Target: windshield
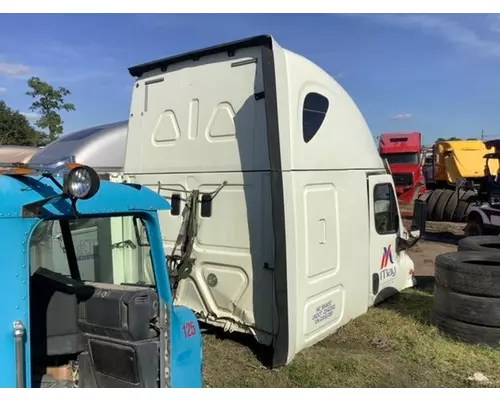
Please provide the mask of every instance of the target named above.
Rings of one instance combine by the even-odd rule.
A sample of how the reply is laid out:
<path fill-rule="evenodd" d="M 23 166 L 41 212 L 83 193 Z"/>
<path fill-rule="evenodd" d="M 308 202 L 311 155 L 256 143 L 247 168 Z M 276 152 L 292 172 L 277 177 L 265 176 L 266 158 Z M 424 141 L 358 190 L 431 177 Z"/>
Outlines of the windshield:
<path fill-rule="evenodd" d="M 30 243 L 30 265 L 32 275 L 38 268 L 44 268 L 80 280 L 112 284 L 127 284 L 154 285 L 155 281 L 150 254 L 150 248 L 147 244 L 147 237 L 144 223 L 139 219 L 135 221 L 132 216 L 124 217 L 111 217 L 91 219 L 79 219 L 75 221 L 59 221 L 50 220 L 41 222 L 34 231 Z M 136 235 L 136 226 L 140 236 Z"/>
<path fill-rule="evenodd" d="M 419 154 L 417 153 L 397 153 L 393 154 L 387 154 L 383 155 L 383 158 L 387 160 L 390 165 L 401 164 L 419 164 Z"/>

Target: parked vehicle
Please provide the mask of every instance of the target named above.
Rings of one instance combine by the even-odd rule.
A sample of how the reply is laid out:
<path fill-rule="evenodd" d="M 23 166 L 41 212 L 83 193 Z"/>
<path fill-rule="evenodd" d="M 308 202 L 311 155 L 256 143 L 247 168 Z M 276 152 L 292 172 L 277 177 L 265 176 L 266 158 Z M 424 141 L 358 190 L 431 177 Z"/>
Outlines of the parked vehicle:
<path fill-rule="evenodd" d="M 426 184 L 427 187 L 434 184 L 433 178 L 434 164 L 434 155 L 433 151 L 426 148 L 426 149 L 423 150 L 422 155 L 422 170 Z"/>
<path fill-rule="evenodd" d="M 480 140 L 453 140 L 437 142 L 433 147 L 434 161 L 426 170 L 427 186 L 429 190 L 420 199 L 428 201 L 428 220 L 463 222 L 474 202 L 474 198 L 484 183 L 488 181 L 491 170 L 495 175 L 500 167 L 497 159 L 490 160 L 489 171 L 485 166 L 485 156 L 496 152 L 495 148 Z"/>
<path fill-rule="evenodd" d="M 120 133 L 125 147 L 123 173 L 110 174 L 111 179 L 146 185 L 170 201 L 172 209 L 158 213 L 175 304 L 186 306 L 194 311 L 199 320 L 224 329 L 253 335 L 257 341 L 270 347 L 273 368 L 290 363 L 299 351 L 316 343 L 388 296 L 413 285 L 413 262 L 405 251 L 420 238 L 421 219 L 410 233 L 405 230 L 400 215 L 393 179 L 380 157 L 364 118 L 351 98 L 333 78 L 307 59 L 283 48 L 270 36 L 260 36 L 171 57 L 130 68 L 130 73 L 136 77 L 127 132 Z M 94 148 L 96 159 L 103 161 L 112 148 L 103 144 L 94 146 L 89 135 L 84 146 L 53 153 L 80 163 L 82 148 Z M 417 214 L 425 213 L 425 202 L 416 202 Z M 117 225 L 112 230 L 133 229 L 129 226 Z M 50 162 L 57 163 L 55 155 Z"/>
<path fill-rule="evenodd" d="M 101 181 L 93 169 L 83 165 L 63 164 L 56 168 L 30 164 L 2 165 L 0 172 L 0 227 L 4 233 L 2 243 L 4 265 L 1 294 L 3 307 L 0 316 L 0 387 L 166 387 L 201 387 L 202 350 L 198 322 L 192 311 L 182 306 L 174 306 L 168 277 L 157 212 L 170 210 L 169 202 L 145 187 Z M 121 221 L 119 225 L 139 228 L 119 231 L 113 230 L 113 221 Z"/>
<path fill-rule="evenodd" d="M 34 146 L 28 146 L 6 145 L 0 145 L 0 163 L 15 163 L 17 162 L 22 163 L 26 163 L 30 162 L 31 158 L 39 151 L 39 148 Z"/>
<path fill-rule="evenodd" d="M 61 164 L 65 162 L 75 162 L 86 165 L 90 165 L 96 171 L 105 179 L 110 175 L 123 172 L 128 121 L 120 121 L 112 123 L 96 126 L 65 134 L 36 153 L 31 160 L 32 164 L 49 165 L 54 165 Z"/>
<path fill-rule="evenodd" d="M 408 133 L 384 133 L 380 135 L 379 142 L 379 152 L 381 156 L 389 165 L 396 187 L 396 191 L 401 212 L 403 216 L 412 216 L 413 212 L 414 201 L 420 196 L 424 194 L 426 189 L 425 180 L 422 169 L 422 141 L 420 132 L 410 132 Z"/>
<path fill-rule="evenodd" d="M 500 158 L 500 153 L 489 153 L 484 156 L 485 162 L 485 177 L 477 189 L 475 195 L 470 198 L 471 202 L 467 210 L 466 217 L 466 226 L 464 230 L 466 236 L 499 235 L 500 231 L 500 171 L 496 170 L 493 175 L 490 166 L 491 163 L 497 163 Z"/>

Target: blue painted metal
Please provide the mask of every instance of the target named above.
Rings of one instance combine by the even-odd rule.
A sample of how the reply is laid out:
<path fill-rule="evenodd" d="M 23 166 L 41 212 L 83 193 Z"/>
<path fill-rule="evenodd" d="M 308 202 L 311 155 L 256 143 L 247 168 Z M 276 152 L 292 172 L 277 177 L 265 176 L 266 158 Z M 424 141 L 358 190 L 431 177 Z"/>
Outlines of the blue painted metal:
<path fill-rule="evenodd" d="M 2 235 L 0 246 L 2 255 L 0 268 L 1 272 L 0 295 L 1 300 L 0 323 L 0 387 L 16 387 L 15 364 L 15 351 L 13 333 L 13 321 L 20 320 L 29 333 L 29 291 L 28 287 L 29 271 L 28 246 L 30 234 L 37 221 L 33 219 L 3 218 L 0 221 L 0 231 Z M 29 357 L 30 357 L 29 335 L 27 334 L 27 341 L 25 349 L 26 355 L 26 371 L 30 371 Z M 30 373 L 25 373 L 27 386 L 30 387 Z M 2 196 L 1 203 L 9 202 L 9 199 Z"/>
<path fill-rule="evenodd" d="M 39 176 L 10 176 L 0 175 L 0 232 L 4 232 L 0 246 L 2 253 L 2 274 L 1 287 L 2 309 L 0 313 L 0 387 L 16 387 L 15 366 L 15 353 L 13 333 L 13 322 L 21 319 L 26 329 L 26 386 L 31 386 L 29 301 L 29 240 L 34 229 L 43 219 L 22 217 L 22 206 L 62 192 L 50 179 Z M 92 199 L 79 201 L 76 205 L 81 216 L 106 216 L 138 213 L 145 220 L 149 237 L 158 293 L 167 308 L 168 320 L 168 345 L 170 357 L 170 378 L 167 384 L 171 387 L 182 387 L 197 388 L 202 387 L 202 342 L 198 322 L 192 311 L 184 307 L 174 307 L 171 294 L 168 274 L 165 265 L 165 257 L 159 225 L 157 211 L 170 209 L 169 203 L 162 197 L 148 188 L 102 181 L 99 192 Z M 63 218 L 72 216 L 70 200 L 60 200 L 45 207 L 47 211 L 43 218 Z M 187 338 L 184 329 L 185 324 L 191 324 L 195 329 Z"/>
<path fill-rule="evenodd" d="M 202 349 L 202 340 L 199 325 L 197 319 L 193 317 L 193 312 L 188 308 L 181 306 L 175 306 L 173 312 L 171 320 L 171 364 L 172 372 L 171 383 L 172 387 L 193 388 L 199 388 L 203 386 L 202 371 L 202 362 L 203 358 Z M 183 327 L 192 322 L 195 328 L 193 336 L 186 337 Z"/>
<path fill-rule="evenodd" d="M 169 210 L 170 206 L 167 201 L 149 188 L 141 186 L 101 181 L 101 185 L 97 194 L 89 200 L 78 201 L 78 211 L 82 214 L 121 214 L 140 211 L 148 211 Z M 12 176 L 0 175 L 0 198 L 4 199 L 0 208 L 0 218 L 20 216 L 24 205 L 61 193 L 60 189 L 49 179 L 38 175 L 22 176 Z M 71 203 L 67 198 L 46 206 L 47 212 L 55 216 L 71 216 Z M 58 176 L 57 180 L 62 186 L 62 180 Z"/>
<path fill-rule="evenodd" d="M 171 372 L 170 383 L 171 387 L 193 388 L 199 388 L 203 386 L 202 377 L 202 340 L 198 322 L 192 311 L 185 307 L 173 305 L 168 276 L 166 268 L 162 268 L 159 270 L 155 271 L 159 296 L 168 308 L 170 327 L 169 343 L 166 346 L 170 346 Z M 149 218 L 145 219 L 147 224 L 151 247 L 151 253 L 154 265 L 164 265 L 165 256 L 157 216 L 156 214 L 150 214 Z M 190 336 L 186 337 L 185 326 L 191 323 L 194 328 L 194 332 L 189 332 Z"/>

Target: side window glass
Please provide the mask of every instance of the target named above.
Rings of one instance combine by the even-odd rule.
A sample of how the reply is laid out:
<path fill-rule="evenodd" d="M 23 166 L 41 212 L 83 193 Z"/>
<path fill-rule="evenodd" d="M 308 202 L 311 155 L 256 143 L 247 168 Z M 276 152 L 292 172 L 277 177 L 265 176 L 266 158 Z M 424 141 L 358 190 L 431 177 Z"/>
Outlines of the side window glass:
<path fill-rule="evenodd" d="M 144 222 L 140 219 L 134 224 L 134 218 L 130 216 L 117 216 L 92 219 L 86 219 L 82 218 L 75 221 L 70 221 L 70 228 L 77 266 L 81 279 L 85 281 L 115 284 L 132 284 L 155 285 L 154 270 Z M 66 276 L 71 276 L 68 256 L 60 226 L 59 221 L 42 221 L 36 228 L 32 235 L 30 242 L 30 253 L 31 275 L 41 267 Z"/>
<path fill-rule="evenodd" d="M 79 219 L 78 224 L 71 222 L 71 232 L 79 269 L 83 280 L 119 285 L 124 284 L 141 284 L 154 285 L 154 278 L 146 231 L 146 225 L 141 219 L 130 216 L 118 216 L 87 220 Z"/>
<path fill-rule="evenodd" d="M 33 233 L 30 240 L 30 264 L 31 274 L 35 273 L 40 268 L 45 268 L 68 277 L 70 276 L 70 270 L 65 251 L 64 244 L 59 221 L 46 220 L 38 224 Z"/>
<path fill-rule="evenodd" d="M 377 232 L 381 235 L 392 234 L 397 233 L 399 226 L 399 216 L 397 210 L 397 202 L 392 185 L 389 183 L 377 184 L 374 189 L 374 204 L 375 226 Z"/>
<path fill-rule="evenodd" d="M 324 120 L 329 107 L 329 102 L 327 98 L 317 93 L 312 92 L 307 94 L 304 100 L 303 113 L 302 119 L 303 123 L 303 138 L 306 144 L 314 137 L 320 128 Z"/>

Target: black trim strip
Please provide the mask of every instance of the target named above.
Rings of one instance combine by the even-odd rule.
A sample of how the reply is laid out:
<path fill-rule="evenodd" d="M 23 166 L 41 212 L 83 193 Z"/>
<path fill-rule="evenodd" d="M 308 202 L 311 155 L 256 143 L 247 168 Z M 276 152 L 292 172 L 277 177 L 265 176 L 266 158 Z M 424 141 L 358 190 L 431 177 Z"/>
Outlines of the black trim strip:
<path fill-rule="evenodd" d="M 59 222 L 65 250 L 70 271 L 71 278 L 78 281 L 81 281 L 81 277 L 77 258 L 74 246 L 70 225 L 68 220 L 60 220 Z"/>
<path fill-rule="evenodd" d="M 259 46 L 263 46 L 271 50 L 272 46 L 272 37 L 269 35 L 261 35 L 233 42 L 231 42 L 181 54 L 179 55 L 164 58 L 131 67 L 128 70 L 131 76 L 139 78 L 145 73 L 159 68 L 163 71 L 166 71 L 169 65 L 175 64 L 181 62 L 191 60 L 197 60 L 202 57 L 223 52 L 228 52 L 228 54 L 233 54 L 240 49 Z"/>
<path fill-rule="evenodd" d="M 274 247 L 274 287 L 278 321 L 277 332 L 273 341 L 273 348 L 272 367 L 277 368 L 285 365 L 288 359 L 289 347 L 289 325 L 287 279 L 285 212 L 282 165 L 281 161 L 278 114 L 276 84 L 276 76 L 273 49 L 269 47 L 262 47 L 262 68 L 264 84 L 266 95 L 265 100 L 266 120 L 268 135 L 268 150 L 269 154 L 272 208 Z"/>

